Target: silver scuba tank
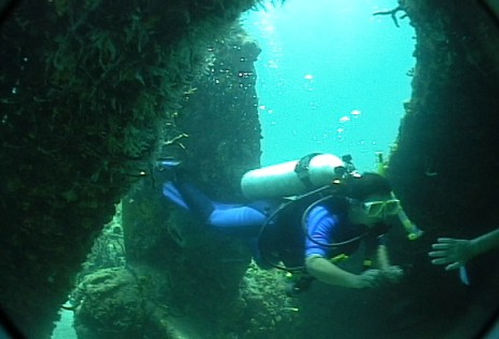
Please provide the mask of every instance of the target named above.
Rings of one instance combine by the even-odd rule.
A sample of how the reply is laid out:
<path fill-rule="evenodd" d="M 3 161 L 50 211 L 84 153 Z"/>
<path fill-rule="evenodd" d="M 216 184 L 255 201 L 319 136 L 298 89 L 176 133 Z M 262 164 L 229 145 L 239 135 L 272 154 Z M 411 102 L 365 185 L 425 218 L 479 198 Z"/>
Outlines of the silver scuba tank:
<path fill-rule="evenodd" d="M 316 154 L 318 153 L 305 156 L 301 159 L 251 170 L 245 173 L 241 180 L 241 190 L 245 197 L 252 200 L 278 197 L 298 195 L 331 183 L 336 179 L 341 179 L 345 172 L 345 168 L 346 164 L 337 156 L 330 154 Z"/>

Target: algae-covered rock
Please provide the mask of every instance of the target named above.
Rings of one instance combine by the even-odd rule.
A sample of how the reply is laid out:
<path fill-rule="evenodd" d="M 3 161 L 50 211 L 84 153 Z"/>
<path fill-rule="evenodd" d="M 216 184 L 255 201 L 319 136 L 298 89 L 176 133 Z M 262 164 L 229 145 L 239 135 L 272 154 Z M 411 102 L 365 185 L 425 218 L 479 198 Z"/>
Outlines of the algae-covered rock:
<path fill-rule="evenodd" d="M 240 287 L 240 298 L 242 305 L 237 311 L 243 314 L 238 314 L 238 319 L 234 319 L 243 334 L 244 338 L 260 338 L 264 337 L 283 338 L 291 336 L 302 324 L 299 319 L 301 315 L 298 301 L 286 295 L 287 286 L 289 282 L 284 271 L 274 270 L 263 270 L 259 268 L 252 262 L 245 274 Z"/>
<path fill-rule="evenodd" d="M 250 260 L 251 253 L 244 239 L 218 233 L 189 214 L 177 209 L 163 197 L 161 192 L 163 183 L 173 178 L 172 172 L 157 170 L 152 177 L 137 185 L 124 201 L 123 210 L 127 259 L 131 265 L 145 264 L 156 269 L 168 282 L 164 294 L 160 299 L 188 319 L 191 326 L 206 328 L 205 337 L 223 335 L 239 321 L 234 321 L 233 314 L 240 313 L 238 301 L 239 285 Z M 260 51 L 257 45 L 249 39 L 241 29 L 235 25 L 227 35 L 212 42 L 208 49 L 212 58 L 206 66 L 205 72 L 199 75 L 186 96 L 176 117 L 169 122 L 172 127 L 167 134 L 167 140 L 160 152 L 161 157 L 174 157 L 182 162 L 180 170 L 183 179 L 197 186 L 214 200 L 229 201 L 241 201 L 239 181 L 244 171 L 259 166 L 260 146 L 260 129 L 257 113 L 257 100 L 254 86 L 256 78 L 253 64 Z"/>
<path fill-rule="evenodd" d="M 390 161 L 389 177 L 408 214 L 425 232 L 423 238 L 415 242 L 403 242 L 396 238 L 392 238 L 393 259 L 407 267 L 407 283 L 400 293 L 407 297 L 400 312 L 417 315 L 422 309 L 428 316 L 418 315 L 417 333 L 438 337 L 467 338 L 476 336 L 492 312 L 497 309 L 499 274 L 496 254 L 490 253 L 477 258 L 467 265 L 472 282 L 470 287 L 463 286 L 457 275 L 430 264 L 427 253 L 438 237 L 472 238 L 496 228 L 499 221 L 494 201 L 499 185 L 497 173 L 499 169 L 495 147 L 499 122 L 495 114 L 499 109 L 499 38 L 497 22 L 486 9 L 486 2 L 423 1 L 403 0 L 401 4 L 406 11 L 416 32 L 416 64 L 412 86 L 411 101 L 405 104 L 406 114 L 402 121 L 398 138 L 398 146 Z M 443 322 L 435 319 L 450 319 Z M 431 308 L 427 301 L 432 300 Z"/>
<path fill-rule="evenodd" d="M 79 338 L 133 338 L 141 337 L 144 330 L 144 325 L 148 316 L 144 301 L 140 279 L 124 268 L 111 268 L 98 271 L 86 276 L 80 284 L 76 293 L 80 302 L 75 315 L 75 327 Z"/>
<path fill-rule="evenodd" d="M 254 0 L 224 1 L 217 0 L 201 1 L 178 0 L 169 2 L 157 1 L 33 1 L 13 2 L 2 15 L 0 46 L 1 69 L 0 86 L 0 142 L 2 149 L 0 156 L 2 234 L 0 245 L 1 271 L 3 278 L 0 283 L 0 304 L 27 335 L 45 339 L 50 335 L 59 307 L 65 300 L 79 267 L 89 252 L 95 238 L 114 213 L 114 206 L 136 181 L 149 174 L 168 119 L 177 111 L 185 92 L 205 61 L 207 44 L 217 38 L 245 10 L 253 4 Z"/>

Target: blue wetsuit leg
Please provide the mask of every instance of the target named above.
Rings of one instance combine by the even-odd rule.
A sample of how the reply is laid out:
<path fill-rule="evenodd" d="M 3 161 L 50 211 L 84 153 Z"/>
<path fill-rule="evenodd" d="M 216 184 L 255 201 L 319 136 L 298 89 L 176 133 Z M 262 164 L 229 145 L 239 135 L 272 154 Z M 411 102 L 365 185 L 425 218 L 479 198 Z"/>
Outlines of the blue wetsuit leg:
<path fill-rule="evenodd" d="M 255 205 L 255 207 L 241 204 L 227 204 L 212 201 L 205 195 L 191 185 L 183 183 L 183 184 L 168 182 L 163 185 L 163 194 L 177 205 L 194 213 L 207 223 L 215 227 L 228 233 L 249 236 L 256 236 L 267 217 L 261 209 L 263 202 Z"/>

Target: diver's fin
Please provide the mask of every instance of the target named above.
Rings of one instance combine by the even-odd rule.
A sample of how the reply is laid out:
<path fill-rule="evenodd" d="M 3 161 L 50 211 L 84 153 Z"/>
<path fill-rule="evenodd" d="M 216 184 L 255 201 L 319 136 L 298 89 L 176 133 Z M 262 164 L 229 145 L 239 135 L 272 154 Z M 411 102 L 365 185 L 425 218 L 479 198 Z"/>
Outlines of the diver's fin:
<path fill-rule="evenodd" d="M 175 186 L 173 182 L 169 181 L 170 182 L 166 182 L 163 186 L 163 195 L 166 197 L 171 201 L 178 205 L 178 206 L 187 210 L 189 209 L 187 204 L 176 187 Z"/>
<path fill-rule="evenodd" d="M 470 286 L 470 282 L 468 273 L 465 266 L 464 265 L 459 267 L 459 276 L 462 283 L 467 286 Z"/>
<path fill-rule="evenodd" d="M 167 178 L 170 180 L 177 182 L 181 180 L 181 178 L 185 177 L 185 168 L 183 168 L 182 161 L 178 160 L 174 158 L 161 158 L 156 161 L 156 168 L 159 173 L 164 173 L 160 175 Z"/>
<path fill-rule="evenodd" d="M 178 166 L 182 163 L 181 161 L 174 158 L 163 158 L 165 159 L 161 159 L 156 162 L 158 167 L 166 169 L 170 169 L 174 168 Z"/>

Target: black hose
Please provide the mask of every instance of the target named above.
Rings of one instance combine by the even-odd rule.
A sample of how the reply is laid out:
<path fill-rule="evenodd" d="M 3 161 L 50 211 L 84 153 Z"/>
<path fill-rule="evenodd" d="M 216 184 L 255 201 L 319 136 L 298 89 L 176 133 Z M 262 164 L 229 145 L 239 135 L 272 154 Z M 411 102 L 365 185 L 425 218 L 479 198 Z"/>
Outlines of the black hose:
<path fill-rule="evenodd" d="M 261 258 L 265 263 L 274 268 L 285 271 L 291 272 L 296 271 L 300 271 L 304 269 L 304 266 L 288 267 L 275 263 L 267 257 L 261 245 L 261 240 L 265 231 L 267 227 L 270 223 L 278 214 L 284 210 L 294 202 L 297 200 L 293 200 L 285 203 L 278 208 L 269 216 L 265 222 L 261 227 L 257 237 L 257 243 L 258 251 L 260 254 Z"/>

